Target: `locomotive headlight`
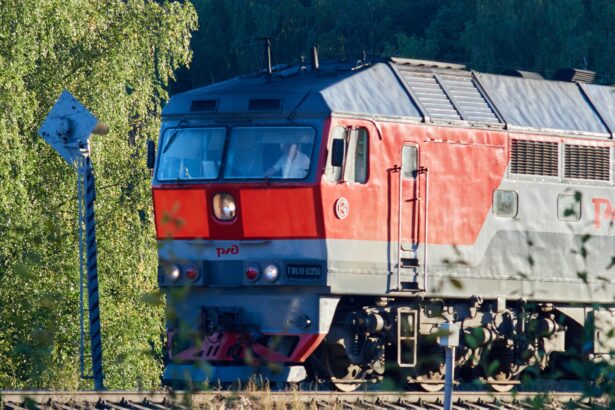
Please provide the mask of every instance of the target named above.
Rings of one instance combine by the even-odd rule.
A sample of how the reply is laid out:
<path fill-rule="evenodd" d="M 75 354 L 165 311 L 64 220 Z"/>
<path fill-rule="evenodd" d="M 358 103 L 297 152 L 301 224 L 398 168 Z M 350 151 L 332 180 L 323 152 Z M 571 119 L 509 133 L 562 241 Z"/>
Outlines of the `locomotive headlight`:
<path fill-rule="evenodd" d="M 219 193 L 213 196 L 213 206 L 214 214 L 216 218 L 222 221 L 229 221 L 234 219 L 236 215 L 236 205 L 235 200 L 231 194 L 225 193 Z"/>
<path fill-rule="evenodd" d="M 175 282 L 179 280 L 181 275 L 181 271 L 179 266 L 177 265 L 172 265 L 169 269 L 167 273 L 168 277 L 173 281 Z"/>
<path fill-rule="evenodd" d="M 272 282 L 276 281 L 278 279 L 279 273 L 278 267 L 274 264 L 270 264 L 265 267 L 265 268 L 263 272 L 263 276 L 267 281 Z"/>

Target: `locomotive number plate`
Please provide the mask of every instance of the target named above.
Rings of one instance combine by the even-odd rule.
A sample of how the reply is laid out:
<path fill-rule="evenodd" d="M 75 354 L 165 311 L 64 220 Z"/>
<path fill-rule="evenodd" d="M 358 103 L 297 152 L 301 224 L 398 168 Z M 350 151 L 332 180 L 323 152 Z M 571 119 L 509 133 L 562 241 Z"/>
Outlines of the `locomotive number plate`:
<path fill-rule="evenodd" d="M 320 266 L 316 265 L 288 265 L 286 273 L 287 277 L 294 279 L 317 279 L 321 278 L 322 270 Z"/>

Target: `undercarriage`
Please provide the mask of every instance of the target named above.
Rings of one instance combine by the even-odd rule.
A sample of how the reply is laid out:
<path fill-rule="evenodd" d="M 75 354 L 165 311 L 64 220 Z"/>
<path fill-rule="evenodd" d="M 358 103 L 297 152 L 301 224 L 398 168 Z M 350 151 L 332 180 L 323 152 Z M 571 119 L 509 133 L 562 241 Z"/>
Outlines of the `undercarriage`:
<path fill-rule="evenodd" d="M 591 356 L 595 341 L 584 342 L 588 326 L 594 326 L 590 316 L 580 324 L 578 320 L 583 308 L 559 307 L 549 303 L 529 303 L 525 300 L 507 301 L 503 298 L 486 301 L 476 296 L 466 300 L 419 299 L 369 298 L 352 297 L 342 298 L 330 329 L 323 342 L 309 360 L 308 375 L 322 382 L 328 382 L 340 391 L 352 391 L 367 383 L 377 383 L 387 380 L 398 387 L 417 388 L 427 391 L 438 391 L 444 387 L 445 350 L 438 343 L 443 322 L 459 323 L 460 341 L 454 359 L 459 382 L 482 383 L 499 392 L 509 391 L 520 383 L 522 374 L 545 375 L 558 364 L 550 359 L 556 354 L 586 359 Z"/>

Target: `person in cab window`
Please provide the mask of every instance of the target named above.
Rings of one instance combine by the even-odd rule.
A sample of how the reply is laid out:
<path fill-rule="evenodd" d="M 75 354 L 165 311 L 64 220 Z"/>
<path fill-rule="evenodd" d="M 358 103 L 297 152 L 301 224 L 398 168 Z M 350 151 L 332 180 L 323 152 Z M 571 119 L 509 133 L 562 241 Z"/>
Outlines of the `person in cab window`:
<path fill-rule="evenodd" d="M 265 172 L 265 177 L 269 177 L 277 174 L 281 174 L 281 177 L 286 179 L 303 178 L 308 174 L 310 160 L 309 157 L 302 153 L 297 144 L 283 143 L 279 145 L 283 154 L 276 162 L 274 165 Z"/>

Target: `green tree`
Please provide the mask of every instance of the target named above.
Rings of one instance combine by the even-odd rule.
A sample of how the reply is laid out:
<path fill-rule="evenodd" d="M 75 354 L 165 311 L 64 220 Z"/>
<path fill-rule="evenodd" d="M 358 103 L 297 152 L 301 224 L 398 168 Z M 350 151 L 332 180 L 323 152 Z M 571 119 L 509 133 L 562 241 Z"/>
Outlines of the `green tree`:
<path fill-rule="evenodd" d="M 93 156 L 98 192 L 96 204 L 99 246 L 99 269 L 106 383 L 111 388 L 135 388 L 139 378 L 144 387 L 157 387 L 162 364 L 160 360 L 163 313 L 160 307 L 143 305 L 141 295 L 155 289 L 156 253 L 150 206 L 149 174 L 144 162 L 144 149 L 147 139 L 157 136 L 161 103 L 167 98 L 166 87 L 176 68 L 189 63 L 191 56 L 189 46 L 191 31 L 196 28 L 196 16 L 191 4 L 177 1 L 111 0 L 0 0 L 0 388 L 73 388 L 90 386 L 79 379 L 78 268 L 76 222 L 76 173 L 35 133 L 62 89 L 68 89 L 112 129 L 109 135 L 93 138 Z"/>
<path fill-rule="evenodd" d="M 474 5 L 476 17 L 467 23 L 461 38 L 468 55 L 468 63 L 474 68 L 497 73 L 507 69 L 518 68 L 539 72 L 549 78 L 559 69 L 569 67 L 594 70 L 598 72 L 599 79 L 604 82 L 613 77 L 615 60 L 607 44 L 612 44 L 613 37 L 612 20 L 615 15 L 612 4 L 588 2 L 581 0 L 542 1 L 528 0 L 506 0 L 499 2 L 484 0 L 475 0 Z"/>
<path fill-rule="evenodd" d="M 175 89 L 182 90 L 215 82 L 264 68 L 262 45 L 256 38 L 267 36 L 273 38 L 273 64 L 297 62 L 301 55 L 307 55 L 311 46 L 318 45 L 321 59 L 358 60 L 364 50 L 370 56 L 399 56 L 466 63 L 472 68 L 495 73 L 514 68 L 540 72 L 548 77 L 562 67 L 586 68 L 597 71 L 601 83 L 615 83 L 615 55 L 610 51 L 615 35 L 612 22 L 615 17 L 614 2 L 607 0 L 539 0 L 415 0 L 409 1 L 383 0 L 193 0 L 198 13 L 204 23 L 203 28 L 194 36 L 193 46 L 195 53 L 194 69 L 183 73 Z"/>
<path fill-rule="evenodd" d="M 615 20 L 615 3 L 609 0 L 594 0 L 589 3 L 590 11 L 586 22 L 590 26 L 589 35 L 589 67 L 597 72 L 601 82 L 612 85 L 615 84 L 615 53 L 612 52 L 612 48 L 615 43 L 615 27 L 613 23 Z"/>
<path fill-rule="evenodd" d="M 582 69 L 588 69 L 590 64 L 589 57 L 589 40 L 590 28 L 586 21 L 588 10 L 583 0 L 561 0 L 556 2 L 545 2 L 544 12 L 541 24 L 537 29 L 538 39 L 535 51 L 535 64 L 543 70 L 546 74 L 551 75 L 560 68 L 569 67 L 574 67 Z"/>
<path fill-rule="evenodd" d="M 311 46 L 319 46 L 320 58 L 336 60 L 358 60 L 364 52 L 372 56 L 381 55 L 386 47 L 393 54 L 405 51 L 407 42 L 404 37 L 423 36 L 431 18 L 445 0 L 420 0 L 409 2 L 382 0 L 285 0 L 194 0 L 196 11 L 204 23 L 201 30 L 195 34 L 192 44 L 195 54 L 191 72 L 183 71 L 174 91 L 178 91 L 219 81 L 238 75 L 262 69 L 265 64 L 260 37 L 271 37 L 273 44 L 272 56 L 274 64 L 294 63 L 307 56 Z"/>

